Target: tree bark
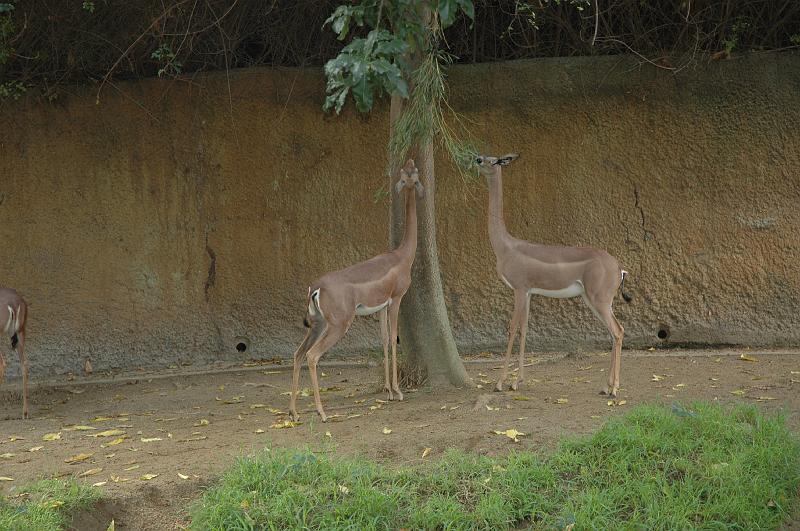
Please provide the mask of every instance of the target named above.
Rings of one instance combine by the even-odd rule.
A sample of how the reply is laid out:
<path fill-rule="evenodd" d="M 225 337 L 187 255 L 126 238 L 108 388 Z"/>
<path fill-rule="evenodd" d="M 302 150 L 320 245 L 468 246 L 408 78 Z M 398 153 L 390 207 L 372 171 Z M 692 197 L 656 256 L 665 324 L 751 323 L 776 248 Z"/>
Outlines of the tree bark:
<path fill-rule="evenodd" d="M 432 387 L 448 383 L 455 386 L 471 385 L 471 381 L 459 356 L 451 330 L 443 293 L 436 240 L 434 150 L 432 141 L 417 147 L 415 161 L 421 175 L 421 180 L 425 188 L 424 197 L 419 200 L 417 214 L 419 231 L 417 250 L 412 272 L 412 283 L 401 304 L 399 320 L 400 345 L 406 364 L 413 367 L 425 367 L 427 375 L 427 385 Z M 404 205 L 401 197 L 391 193 L 390 240 L 392 248 L 396 248 L 403 237 Z M 394 95 L 391 100 L 390 121 L 392 132 L 397 119 L 401 116 L 403 103 L 399 96 Z M 391 170 L 389 190 L 393 190 L 399 174 L 399 168 Z"/>

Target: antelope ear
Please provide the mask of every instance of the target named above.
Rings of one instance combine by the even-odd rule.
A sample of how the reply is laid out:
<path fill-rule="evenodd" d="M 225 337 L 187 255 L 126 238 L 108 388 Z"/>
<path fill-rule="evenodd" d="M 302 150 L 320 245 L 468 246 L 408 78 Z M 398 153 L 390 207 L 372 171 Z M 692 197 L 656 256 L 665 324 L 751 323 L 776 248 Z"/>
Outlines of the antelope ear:
<path fill-rule="evenodd" d="M 416 192 L 419 198 L 424 197 L 424 187 L 421 182 L 417 181 L 416 180 L 415 185 Z"/>
<path fill-rule="evenodd" d="M 404 183 L 402 179 L 399 179 L 396 184 L 395 186 L 395 190 L 397 194 L 401 193 L 401 192 L 404 187 Z"/>
<path fill-rule="evenodd" d="M 500 166 L 505 166 L 509 164 L 515 160 L 519 157 L 519 155 L 515 153 L 511 153 L 503 156 L 499 158 L 495 164 L 502 165 Z"/>

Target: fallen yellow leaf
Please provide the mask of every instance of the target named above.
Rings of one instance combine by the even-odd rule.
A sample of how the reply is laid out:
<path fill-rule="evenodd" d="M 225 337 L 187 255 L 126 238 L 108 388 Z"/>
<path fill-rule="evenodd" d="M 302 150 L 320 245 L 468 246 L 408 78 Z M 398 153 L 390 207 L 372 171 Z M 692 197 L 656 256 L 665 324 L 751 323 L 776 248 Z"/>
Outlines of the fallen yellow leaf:
<path fill-rule="evenodd" d="M 661 375 L 653 374 L 651 380 L 652 381 L 657 382 L 663 380 L 664 377 Z"/>
<path fill-rule="evenodd" d="M 14 442 L 18 440 L 26 440 L 22 437 L 16 436 L 10 436 L 9 439 L 10 442 Z"/>
<path fill-rule="evenodd" d="M 514 395 L 512 399 L 518 401 L 527 401 L 531 400 L 530 398 L 524 395 Z"/>
<path fill-rule="evenodd" d="M 125 439 L 125 437 L 121 437 L 104 444 L 101 444 L 101 447 L 104 448 L 117 445 L 122 443 Z"/>
<path fill-rule="evenodd" d="M 78 475 L 79 478 L 87 477 L 102 472 L 103 468 L 92 468 Z"/>
<path fill-rule="evenodd" d="M 504 435 L 510 438 L 515 442 L 519 442 L 518 437 L 527 435 L 514 429 L 509 429 L 504 431 L 499 431 L 495 430 L 494 433 L 500 435 Z"/>
<path fill-rule="evenodd" d="M 250 407 L 251 409 L 264 408 L 268 407 L 267 405 L 258 403 L 256 404 L 251 404 Z"/>
<path fill-rule="evenodd" d="M 134 464 L 124 469 L 124 471 L 131 471 L 140 468 L 140 465 L 138 464 Z"/>
<path fill-rule="evenodd" d="M 147 443 L 159 441 L 162 441 L 163 439 L 158 437 L 154 437 L 152 438 L 140 438 L 140 441 L 143 443 Z"/>
<path fill-rule="evenodd" d="M 330 431 L 326 431 L 325 434 L 326 437 L 331 438 L 332 438 L 332 433 L 331 435 Z"/>
<path fill-rule="evenodd" d="M 498 407 L 494 407 L 487 404 L 485 406 L 488 411 L 498 411 L 501 409 Z"/>
<path fill-rule="evenodd" d="M 61 438 L 61 432 L 57 432 L 59 433 L 51 433 L 45 434 L 42 438 L 43 441 L 51 441 L 60 440 Z"/>
<path fill-rule="evenodd" d="M 35 452 L 40 450 L 45 447 L 41 446 L 36 446 L 29 449 L 28 452 Z"/>
<path fill-rule="evenodd" d="M 296 422 L 287 419 L 282 421 L 276 422 L 269 427 L 275 429 L 280 429 L 293 428 L 301 424 L 300 422 Z"/>
<path fill-rule="evenodd" d="M 255 432 L 256 434 L 260 434 L 265 433 L 265 430 L 258 428 L 260 429 L 256 429 Z"/>
<path fill-rule="evenodd" d="M 776 400 L 776 398 L 767 396 L 760 396 L 756 397 L 757 402 L 758 401 L 767 401 Z"/>
<path fill-rule="evenodd" d="M 107 421 L 112 420 L 112 417 L 98 416 L 91 420 L 94 422 L 103 422 Z"/>
<path fill-rule="evenodd" d="M 78 463 L 90 458 L 95 454 L 92 453 L 80 453 L 68 458 L 64 462 L 68 464 L 73 464 Z"/>
<path fill-rule="evenodd" d="M 141 476 L 140 475 L 140 479 L 146 481 L 152 480 L 153 479 L 159 476 L 159 474 L 145 474 Z"/>
<path fill-rule="evenodd" d="M 349 493 L 349 489 L 345 486 L 340 484 L 337 485 L 339 491 L 343 494 L 345 494 L 345 495 Z"/>
<path fill-rule="evenodd" d="M 205 426 L 209 425 L 209 421 L 206 419 L 200 419 L 199 422 L 195 423 L 193 426 L 197 427 L 201 426 Z"/>
<path fill-rule="evenodd" d="M 387 435 L 392 433 L 392 430 L 386 427 L 385 426 L 382 430 L 382 433 Z"/>
<path fill-rule="evenodd" d="M 0 459 L 9 459 L 13 458 L 16 454 L 12 453 L 2 453 L 4 454 L 0 454 Z"/>
<path fill-rule="evenodd" d="M 432 448 L 428 447 L 425 447 L 422 453 L 422 457 L 423 459 L 431 452 Z"/>
<path fill-rule="evenodd" d="M 734 390 L 736 391 L 731 391 L 730 395 L 731 394 L 737 396 L 743 396 L 747 393 L 743 390 Z"/>
<path fill-rule="evenodd" d="M 62 430 L 65 431 L 90 431 L 98 429 L 96 428 L 91 426 L 79 425 L 73 425 L 75 426 L 63 427 Z"/>
<path fill-rule="evenodd" d="M 86 436 L 90 437 L 109 437 L 123 435 L 125 434 L 125 431 L 118 429 L 109 429 L 111 430 L 107 430 L 94 434 L 90 434 Z"/>
<path fill-rule="evenodd" d="M 103 486 L 107 484 L 107 481 L 102 481 L 92 484 L 92 487 L 99 487 Z"/>
<path fill-rule="evenodd" d="M 757 358 L 750 356 L 746 354 L 741 354 L 739 358 L 741 360 L 751 362 L 756 362 L 760 361 Z"/>
<path fill-rule="evenodd" d="M 48 508 L 56 508 L 60 507 L 64 505 L 64 501 L 62 500 L 51 500 L 53 499 L 41 502 L 41 507 Z"/>
<path fill-rule="evenodd" d="M 0 476 L 0 481 L 14 481 L 14 479 L 10 477 L 2 476 Z"/>
<path fill-rule="evenodd" d="M 182 473 L 177 473 L 178 477 L 183 480 L 187 480 L 189 477 L 188 475 L 180 474 Z"/>
<path fill-rule="evenodd" d="M 568 403 L 568 399 L 566 398 L 558 398 L 556 401 L 557 404 L 564 404 Z"/>

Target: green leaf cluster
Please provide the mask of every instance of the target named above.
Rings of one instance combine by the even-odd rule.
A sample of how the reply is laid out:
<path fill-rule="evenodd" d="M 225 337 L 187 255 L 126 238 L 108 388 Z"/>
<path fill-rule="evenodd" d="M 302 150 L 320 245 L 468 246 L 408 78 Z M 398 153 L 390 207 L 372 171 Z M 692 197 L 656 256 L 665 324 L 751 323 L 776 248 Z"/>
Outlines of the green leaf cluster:
<path fill-rule="evenodd" d="M 408 50 L 409 46 L 404 42 L 386 30 L 376 29 L 369 32 L 367 38 L 357 38 L 347 45 L 338 56 L 325 65 L 328 96 L 324 105 L 325 110 L 335 109 L 336 114 L 340 113 L 346 101 L 348 93 L 352 92 L 357 109 L 362 112 L 367 112 L 373 107 L 375 92 L 396 93 L 407 99 L 409 92 L 408 85 L 398 64 L 402 57 Z M 343 32 L 347 32 L 347 25 L 341 21 L 336 27 L 340 27 Z"/>
<path fill-rule="evenodd" d="M 327 95 L 324 108 L 340 113 L 346 102 L 348 94 L 352 94 L 357 109 L 361 112 L 369 112 L 378 96 L 396 94 L 404 98 L 409 98 L 409 78 L 413 69 L 408 57 L 415 52 L 426 53 L 435 45 L 434 32 L 440 31 L 454 23 L 459 12 L 463 12 L 470 19 L 474 18 L 474 6 L 472 0 L 364 0 L 356 3 L 339 6 L 326 21 L 340 40 L 346 39 L 358 28 L 371 28 L 366 37 L 354 37 L 338 56 L 324 65 L 327 81 Z M 437 21 L 433 25 L 423 23 L 423 13 L 427 8 Z"/>

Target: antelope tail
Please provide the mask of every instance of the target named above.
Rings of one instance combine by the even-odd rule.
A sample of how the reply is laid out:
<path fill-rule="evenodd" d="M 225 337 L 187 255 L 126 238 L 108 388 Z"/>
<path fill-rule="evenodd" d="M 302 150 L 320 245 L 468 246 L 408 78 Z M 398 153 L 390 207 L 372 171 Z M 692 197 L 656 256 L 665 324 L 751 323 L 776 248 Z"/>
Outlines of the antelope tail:
<path fill-rule="evenodd" d="M 630 274 L 625 270 L 621 270 L 621 277 L 620 291 L 622 296 L 626 303 L 630 303 L 634 297 L 632 295 L 624 291 L 624 285 L 626 276 Z"/>

